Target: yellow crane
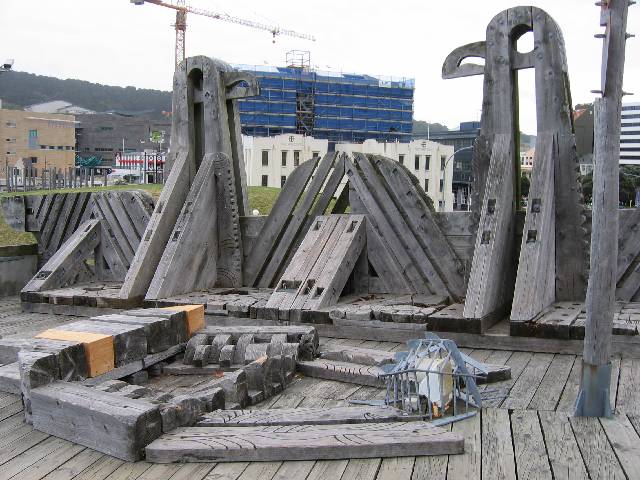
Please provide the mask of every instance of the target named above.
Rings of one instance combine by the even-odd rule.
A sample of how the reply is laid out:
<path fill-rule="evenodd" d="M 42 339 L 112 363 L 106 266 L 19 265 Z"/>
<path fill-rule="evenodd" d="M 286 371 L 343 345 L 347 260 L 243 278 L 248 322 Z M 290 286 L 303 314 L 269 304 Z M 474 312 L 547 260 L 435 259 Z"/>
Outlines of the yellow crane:
<path fill-rule="evenodd" d="M 172 9 L 176 11 L 176 15 L 175 30 L 176 34 L 175 51 L 175 65 L 177 66 L 185 57 L 186 17 L 188 13 L 204 16 L 253 28 L 269 31 L 273 35 L 274 43 L 276 35 L 284 35 L 314 41 L 316 39 L 311 35 L 305 34 L 282 28 L 248 20 L 223 13 L 218 13 L 195 7 L 186 4 L 184 0 L 165 1 L 159 0 L 130 0 L 130 2 L 136 5 L 140 5 L 148 3 Z"/>

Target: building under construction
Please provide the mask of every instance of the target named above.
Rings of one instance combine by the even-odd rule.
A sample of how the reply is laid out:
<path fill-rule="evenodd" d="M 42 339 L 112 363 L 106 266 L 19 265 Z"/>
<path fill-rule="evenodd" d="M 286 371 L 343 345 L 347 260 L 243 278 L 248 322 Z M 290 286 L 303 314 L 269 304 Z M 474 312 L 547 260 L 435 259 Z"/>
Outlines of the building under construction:
<path fill-rule="evenodd" d="M 309 53 L 296 51 L 287 53 L 287 67 L 236 65 L 239 70 L 250 72 L 258 78 L 260 85 L 260 96 L 240 100 L 240 112 L 243 134 L 255 136 L 270 136 L 289 133 L 297 133 L 327 139 L 331 142 L 361 142 L 369 138 L 381 141 L 396 141 L 407 142 L 411 140 L 413 112 L 414 80 L 409 78 L 401 78 L 319 71 L 310 68 Z"/>

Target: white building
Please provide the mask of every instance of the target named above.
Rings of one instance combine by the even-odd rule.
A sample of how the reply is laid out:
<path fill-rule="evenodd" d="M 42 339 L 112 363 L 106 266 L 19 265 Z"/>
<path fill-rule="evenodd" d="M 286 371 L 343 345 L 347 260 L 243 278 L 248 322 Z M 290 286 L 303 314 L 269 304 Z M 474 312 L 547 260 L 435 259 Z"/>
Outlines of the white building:
<path fill-rule="evenodd" d="M 429 197 L 433 200 L 435 208 L 439 211 L 452 211 L 454 198 L 452 189 L 453 169 L 452 157 L 454 152 L 454 147 L 427 140 L 414 140 L 408 143 L 393 142 L 387 143 L 380 143 L 375 140 L 366 140 L 361 144 L 351 144 L 341 143 L 336 145 L 336 150 L 350 154 L 354 152 L 383 155 L 404 165 L 419 179 L 421 185 Z"/>
<path fill-rule="evenodd" d="M 620 164 L 640 164 L 640 103 L 628 103 L 622 105 L 621 120 L 620 153 Z"/>
<path fill-rule="evenodd" d="M 404 164 L 418 179 L 437 209 L 441 211 L 453 211 L 452 179 L 453 175 L 453 147 L 426 140 L 415 140 L 408 143 L 391 142 L 387 143 L 380 143 L 375 140 L 366 140 L 365 142 L 352 144 L 342 143 L 336 144 L 336 151 L 351 154 L 355 152 L 382 155 Z M 316 156 L 321 157 L 327 153 L 329 141 L 296 134 L 284 134 L 272 137 L 259 137 L 243 136 L 244 159 L 248 186 L 261 186 L 281 188 L 294 168 Z"/>
<path fill-rule="evenodd" d="M 531 148 L 520 152 L 521 168 L 521 173 L 529 178 L 531 177 L 531 175 L 535 158 L 535 148 Z"/>
<path fill-rule="evenodd" d="M 284 134 L 272 137 L 256 137 L 242 136 L 245 166 L 248 186 L 260 186 L 281 188 L 292 171 L 302 163 L 316 157 L 323 157 L 328 151 L 328 141 L 297 134 Z"/>

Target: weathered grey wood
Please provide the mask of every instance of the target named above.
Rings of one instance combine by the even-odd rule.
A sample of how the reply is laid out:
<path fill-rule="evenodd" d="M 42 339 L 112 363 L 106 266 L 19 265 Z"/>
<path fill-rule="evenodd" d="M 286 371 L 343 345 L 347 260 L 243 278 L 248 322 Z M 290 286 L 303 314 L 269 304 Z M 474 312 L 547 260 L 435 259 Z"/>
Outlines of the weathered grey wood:
<path fill-rule="evenodd" d="M 346 219 L 346 223 L 342 230 L 334 233 L 339 235 L 337 241 L 320 272 L 316 276 L 313 269 L 307 281 L 313 280 L 314 284 L 306 301 L 303 308 L 310 310 L 317 310 L 329 307 L 336 304 L 349 277 L 352 273 L 358 259 L 366 243 L 365 216 L 349 215 Z"/>
<path fill-rule="evenodd" d="M 73 228 L 73 226 L 69 223 L 70 217 L 77 201 L 77 194 L 73 194 L 69 194 L 63 195 L 64 204 L 58 218 L 51 238 L 46 248 L 46 257 L 49 258 L 59 249 L 66 230 Z"/>
<path fill-rule="evenodd" d="M 214 287 L 217 278 L 218 236 L 217 210 L 212 211 L 210 206 L 216 203 L 216 178 L 214 174 L 214 165 L 217 155 L 205 155 L 179 215 L 161 258 L 146 295 L 146 299 L 156 299 Z"/>
<path fill-rule="evenodd" d="M 395 194 L 403 200 L 396 203 L 385 185 L 375 169 L 373 163 L 373 159 L 361 154 L 355 154 L 354 161 L 357 169 L 361 171 L 363 180 L 368 186 L 370 195 L 376 200 L 393 233 L 381 230 L 382 237 L 389 242 L 387 235 L 396 235 L 406 254 L 416 265 L 422 279 L 432 293 L 451 296 L 456 299 L 460 294 L 461 289 L 452 285 L 450 290 L 438 271 L 412 231 L 406 220 L 407 216 L 402 214 L 401 207 L 405 200 L 406 194 Z M 366 195 L 358 187 L 357 181 L 355 185 L 358 193 L 367 207 Z M 376 221 L 380 224 L 381 220 L 378 215 L 370 210 L 370 214 L 376 217 Z M 390 162 L 390 160 L 377 159 L 381 162 Z M 404 169 L 399 164 L 393 167 Z M 417 188 L 414 184 L 413 191 Z M 428 211 L 423 214 L 428 216 Z"/>
<path fill-rule="evenodd" d="M 167 318 L 155 317 L 144 317 L 120 314 L 113 314 L 109 315 L 102 315 L 91 318 L 92 320 L 101 322 L 134 325 L 143 327 L 146 335 L 147 349 L 147 353 L 157 353 L 165 350 L 179 342 L 171 321 Z"/>
<path fill-rule="evenodd" d="M 165 318 L 169 320 L 171 324 L 172 335 L 175 335 L 175 343 L 182 343 L 188 341 L 187 326 L 187 316 L 185 311 L 177 310 L 168 310 L 161 308 L 147 308 L 143 309 L 126 310 L 121 313 L 124 315 L 128 315 L 140 317 Z"/>
<path fill-rule="evenodd" d="M 122 201 L 122 192 L 104 192 L 103 197 L 107 202 L 115 218 L 125 234 L 127 242 L 129 243 L 133 252 L 131 258 L 139 246 L 141 235 L 136 228 L 125 206 Z"/>
<path fill-rule="evenodd" d="M 278 197 L 256 241 L 246 259 L 244 266 L 244 277 L 246 285 L 255 286 L 275 246 L 289 222 L 290 216 L 295 206 L 303 194 L 319 159 L 313 159 L 304 163 L 295 169 L 289 177 L 281 193 Z"/>
<path fill-rule="evenodd" d="M 48 340 L 44 339 L 29 339 L 5 338 L 0 340 L 0 363 L 12 363 L 18 360 L 18 354 L 21 350 L 50 353 L 55 354 L 60 374 L 60 379 L 67 381 L 72 381 L 83 380 L 87 375 L 87 368 L 84 348 L 81 343 L 77 342 Z"/>
<path fill-rule="evenodd" d="M 338 345 L 322 346 L 320 356 L 323 359 L 343 362 L 356 363 L 364 365 L 379 366 L 391 363 L 395 363 L 394 353 L 381 350 L 356 347 L 342 347 Z"/>
<path fill-rule="evenodd" d="M 581 387 L 576 406 L 576 415 L 608 416 L 611 412 L 610 393 L 612 326 L 616 291 L 618 244 L 618 176 L 620 144 L 622 86 L 624 69 L 628 2 L 612 2 L 604 5 L 600 24 L 606 28 L 603 52 L 602 97 L 594 102 L 594 157 L 592 222 L 589 279 L 586 302 L 587 317 L 585 331 L 582 378 Z"/>
<path fill-rule="evenodd" d="M 393 229 L 380 204 L 374 196 L 371 188 L 365 183 L 366 175 L 362 174 L 351 160 L 346 159 L 346 171 L 349 182 L 354 189 L 365 213 L 369 214 L 368 221 L 381 239 L 379 244 L 384 246 L 388 251 L 387 255 L 391 257 L 391 262 L 396 264 L 398 270 L 402 272 L 406 282 L 411 288 L 411 292 L 422 293 L 434 293 L 427 284 L 422 274 Z M 369 257 L 374 258 L 372 252 Z"/>
<path fill-rule="evenodd" d="M 297 299 L 299 293 L 306 288 L 305 282 L 309 274 L 319 257 L 327 241 L 341 217 L 332 215 L 327 217 L 321 216 L 316 218 L 278 282 L 275 289 L 267 301 L 266 308 L 286 312 L 292 308 Z"/>
<path fill-rule="evenodd" d="M 463 265 L 444 235 L 429 205 L 429 200 L 421 187 L 416 184 L 416 180 L 403 165 L 398 164 L 378 156 L 373 159 L 373 164 L 382 175 L 388 185 L 390 194 L 394 199 L 399 208 L 404 214 L 406 221 L 441 278 L 456 301 L 463 297 L 466 290 Z"/>
<path fill-rule="evenodd" d="M 509 392 L 509 397 L 505 399 L 501 406 L 502 408 L 517 409 L 523 409 L 527 407 L 531 401 L 543 378 L 554 356 L 551 354 L 537 353 L 531 358 L 526 367 Z"/>
<path fill-rule="evenodd" d="M 602 418 L 600 422 L 622 468 L 628 476 L 640 471 L 640 439 L 630 420 L 624 415 L 620 415 L 612 418 Z"/>
<path fill-rule="evenodd" d="M 21 383 L 19 365 L 17 361 L 15 362 L 0 366 L 0 391 L 12 394 L 20 395 L 21 391 L 20 387 Z"/>
<path fill-rule="evenodd" d="M 128 270 L 120 292 L 122 298 L 143 298 L 154 276 L 156 268 L 163 254 L 166 244 L 169 239 L 188 193 L 192 177 L 195 173 L 189 169 L 190 165 L 187 151 L 181 150 L 172 155 L 176 157 L 172 162 L 171 170 L 163 188 L 153 213 L 150 218 L 139 246 Z"/>
<path fill-rule="evenodd" d="M 538 417 L 537 412 L 529 410 L 516 410 L 511 415 L 511 423 L 513 439 L 515 459 L 517 467 L 518 476 L 522 478 L 552 479 L 552 474 L 550 466 L 546 456 L 546 448 Z"/>
<path fill-rule="evenodd" d="M 583 298 L 586 290 L 587 262 L 588 252 L 584 226 L 583 201 L 579 183 L 579 165 L 576 153 L 571 111 L 564 106 L 571 103 L 567 62 L 561 30 L 549 15 L 537 8 L 532 8 L 532 21 L 534 40 L 540 49 L 547 53 L 542 55 L 533 55 L 532 60 L 535 71 L 538 136 L 546 132 L 554 134 L 556 160 L 554 164 L 555 242 L 556 299 L 562 301 L 570 301 Z"/>
<path fill-rule="evenodd" d="M 239 287 L 243 285 L 242 271 L 243 255 L 239 215 L 244 213 L 244 206 L 240 201 L 246 193 L 245 189 L 236 192 L 236 188 L 241 184 L 238 180 L 237 184 L 234 176 L 239 174 L 244 177 L 245 172 L 243 167 L 234 173 L 234 162 L 230 156 L 218 154 L 214 157 L 213 166 L 216 182 L 215 192 L 217 209 L 216 227 L 218 236 L 216 248 L 218 246 L 215 285 L 223 287 Z M 237 150 L 242 160 L 242 147 Z"/>
<path fill-rule="evenodd" d="M 373 407 L 365 406 L 354 406 L 350 407 L 314 408 L 295 408 L 289 409 L 283 408 L 264 410 L 223 410 L 210 413 L 198 422 L 198 426 L 265 426 L 288 425 L 318 425 L 341 424 L 370 423 L 377 423 L 401 421 L 407 421 L 407 413 L 390 406 Z"/>
<path fill-rule="evenodd" d="M 65 286 L 73 280 L 83 262 L 93 251 L 98 244 L 101 237 L 99 228 L 100 224 L 98 220 L 90 220 L 81 226 L 65 243 L 62 248 L 55 253 L 45 264 L 29 283 L 24 287 L 23 291 L 42 291 L 47 289 L 58 288 Z"/>
<path fill-rule="evenodd" d="M 147 459 L 152 462 L 163 463 L 182 461 L 203 461 L 212 460 L 221 461 L 250 460 L 271 461 L 323 459 L 336 459 L 354 457 L 364 458 L 415 455 L 456 454 L 463 450 L 463 439 L 442 429 L 420 422 L 343 425 L 309 425 L 281 427 L 196 427 L 179 429 L 151 443 L 146 449 Z M 358 442 L 347 445 L 338 438 L 350 438 L 357 435 Z"/>
<path fill-rule="evenodd" d="M 304 195 L 296 205 L 291 218 L 270 255 L 257 283 L 257 286 L 266 288 L 272 286 L 277 280 L 279 274 L 284 270 L 285 266 L 283 263 L 286 259 L 288 250 L 295 244 L 298 235 L 304 235 L 302 228 L 306 222 L 309 211 L 314 205 L 317 197 L 325 182 L 330 170 L 333 166 L 338 156 L 334 153 L 327 153 L 318 164 L 318 166 Z"/>
<path fill-rule="evenodd" d="M 465 437 L 465 450 L 462 455 L 450 456 L 447 473 L 449 479 L 462 479 L 479 478 L 482 464 L 481 459 L 482 454 L 481 439 L 481 416 L 478 414 L 473 417 L 457 422 L 452 425 L 452 432 Z"/>
<path fill-rule="evenodd" d="M 108 393 L 66 382 L 59 382 L 32 390 L 33 422 L 36 429 L 86 446 L 127 461 L 135 461 L 141 459 L 143 447 L 161 434 L 161 421 L 158 406 L 142 400 L 133 400 L 114 393 Z"/>
<path fill-rule="evenodd" d="M 509 418 L 509 414 L 507 410 L 489 409 L 482 410 L 482 470 L 483 474 L 486 478 L 497 479 L 516 479 L 515 458 L 512 442 Z"/>
<path fill-rule="evenodd" d="M 511 259 L 514 248 L 513 244 L 515 207 L 513 198 L 514 192 L 513 139 L 511 134 L 495 134 L 482 206 L 471 271 L 469 278 L 464 311 L 464 316 L 468 318 L 482 318 L 503 307 L 510 299 L 513 274 L 513 267 Z M 507 91 L 503 95 L 510 95 Z"/>
<path fill-rule="evenodd" d="M 581 453 L 575 438 L 568 419 L 567 414 L 558 412 L 546 412 L 542 411 L 538 413 L 546 445 L 546 449 L 554 478 L 559 480 L 580 479 L 587 480 L 588 476 Z"/>
<path fill-rule="evenodd" d="M 550 364 L 540 384 L 527 408 L 533 410 L 555 410 L 558 403 L 563 392 L 574 363 L 575 357 L 567 355 L 556 355 Z"/>
<path fill-rule="evenodd" d="M 147 340 L 144 327 L 138 324 L 109 323 L 97 321 L 79 321 L 55 327 L 59 330 L 96 333 L 104 334 L 113 336 L 115 360 L 115 365 L 119 367 L 138 360 L 142 360 L 147 355 Z"/>
<path fill-rule="evenodd" d="M 53 194 L 53 200 L 49 211 L 44 219 L 44 223 L 40 229 L 39 246 L 42 250 L 42 255 L 46 254 L 49 243 L 54 230 L 58 223 L 58 219 L 64 203 L 65 195 L 63 194 Z"/>
<path fill-rule="evenodd" d="M 606 436 L 597 418 L 579 417 L 574 417 L 569 419 L 577 443 L 579 447 L 588 472 L 591 479 L 610 479 L 621 480 L 626 478 L 626 477 Z"/>
<path fill-rule="evenodd" d="M 91 193 L 85 193 L 77 193 L 76 196 L 75 205 L 71 214 L 66 220 L 68 226 L 64 233 L 62 240 L 64 242 L 78 229 L 81 224 L 81 219 L 88 205 Z"/>
<path fill-rule="evenodd" d="M 555 134 L 545 132 L 538 135 L 536 141 L 535 166 L 532 173 L 532 181 L 523 233 L 510 317 L 512 322 L 530 321 L 556 300 L 556 257 L 555 214 L 556 210 L 555 197 L 555 188 L 564 188 L 560 185 L 555 186 L 554 177 L 554 165 L 561 160 L 556 157 L 557 143 Z"/>
<path fill-rule="evenodd" d="M 385 381 L 378 376 L 384 372 L 380 367 L 367 365 L 363 365 L 352 363 L 321 359 L 316 360 L 298 362 L 298 371 L 307 376 L 350 383 L 354 383 L 366 386 L 383 387 Z"/>
<path fill-rule="evenodd" d="M 109 231 L 110 237 L 114 239 L 116 246 L 122 253 L 126 259 L 128 265 L 130 264 L 135 252 L 135 250 L 131 243 L 128 233 L 124 226 L 118 220 L 112 209 L 117 206 L 111 204 L 106 193 L 102 194 L 95 194 L 91 195 L 92 214 L 101 219 L 103 224 Z M 132 233 L 134 237 L 136 236 Z"/>

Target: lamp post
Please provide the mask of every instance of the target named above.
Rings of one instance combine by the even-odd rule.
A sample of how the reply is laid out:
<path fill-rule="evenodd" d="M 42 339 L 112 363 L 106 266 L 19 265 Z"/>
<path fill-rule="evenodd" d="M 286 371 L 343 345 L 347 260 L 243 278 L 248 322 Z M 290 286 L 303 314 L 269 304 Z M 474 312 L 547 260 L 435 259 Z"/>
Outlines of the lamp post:
<path fill-rule="evenodd" d="M 443 180 L 446 180 L 446 169 L 449 162 L 454 157 L 456 153 L 463 151 L 469 150 L 474 148 L 472 144 L 471 146 L 464 147 L 454 151 L 447 159 L 442 170 L 444 175 Z M 442 198 L 441 205 L 439 209 L 440 211 L 444 211 L 445 207 L 445 191 L 444 184 L 446 184 L 446 181 L 443 181 Z"/>

